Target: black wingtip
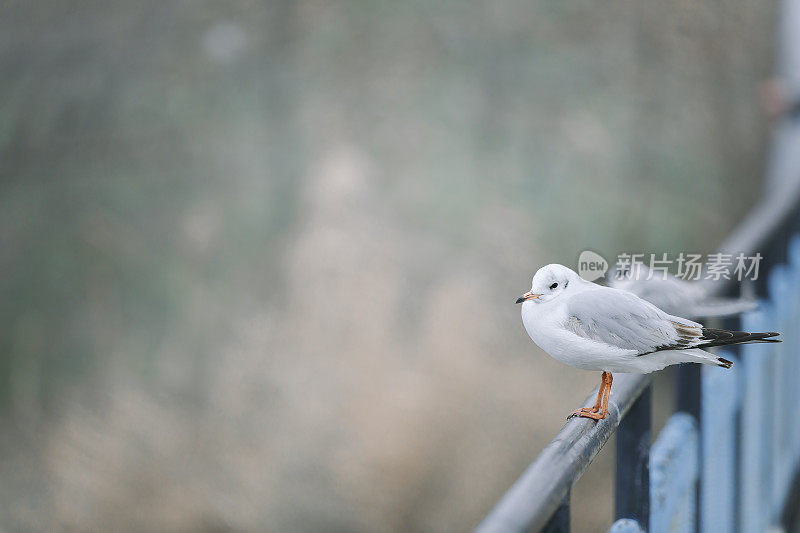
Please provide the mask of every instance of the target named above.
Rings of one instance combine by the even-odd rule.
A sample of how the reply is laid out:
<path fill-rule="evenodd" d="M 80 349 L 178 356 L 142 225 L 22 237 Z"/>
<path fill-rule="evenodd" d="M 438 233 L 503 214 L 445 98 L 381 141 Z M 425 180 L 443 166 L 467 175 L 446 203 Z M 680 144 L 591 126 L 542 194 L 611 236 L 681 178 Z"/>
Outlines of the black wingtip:
<path fill-rule="evenodd" d="M 694 347 L 701 348 L 739 344 L 775 342 L 781 342 L 780 340 L 771 338 L 781 334 L 777 332 L 761 332 L 753 333 L 741 331 L 733 331 L 708 328 L 702 328 L 702 340 L 709 341 Z"/>

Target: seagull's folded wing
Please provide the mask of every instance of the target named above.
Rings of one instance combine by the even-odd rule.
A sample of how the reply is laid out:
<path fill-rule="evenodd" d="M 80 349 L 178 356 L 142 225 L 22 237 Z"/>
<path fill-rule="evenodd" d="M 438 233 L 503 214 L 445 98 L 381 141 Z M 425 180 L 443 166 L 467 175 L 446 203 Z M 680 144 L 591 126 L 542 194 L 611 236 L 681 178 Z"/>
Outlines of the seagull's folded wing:
<path fill-rule="evenodd" d="M 684 349 L 696 346 L 702 337 L 702 326 L 695 322 L 668 314 L 646 301 L 629 292 L 610 288 L 600 287 L 573 295 L 567 302 L 567 320 L 565 327 L 579 336 L 627 350 L 635 350 L 639 355 L 666 349 Z"/>

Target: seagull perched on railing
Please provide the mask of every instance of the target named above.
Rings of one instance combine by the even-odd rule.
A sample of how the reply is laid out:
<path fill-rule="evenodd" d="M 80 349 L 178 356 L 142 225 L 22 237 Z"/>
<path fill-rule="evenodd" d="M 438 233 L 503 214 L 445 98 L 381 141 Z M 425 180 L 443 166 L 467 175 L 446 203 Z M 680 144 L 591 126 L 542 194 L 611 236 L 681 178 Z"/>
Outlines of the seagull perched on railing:
<path fill-rule="evenodd" d="M 623 268 L 616 268 L 608 277 L 608 286 L 631 292 L 668 313 L 696 318 L 724 317 L 736 315 L 757 308 L 757 303 L 751 299 L 739 298 L 715 297 L 708 294 L 709 286 L 695 281 L 682 280 L 665 272 L 656 273 L 640 262 L 635 262 Z"/>
<path fill-rule="evenodd" d="M 613 372 L 645 374 L 660 370 L 670 365 L 689 362 L 715 365 L 730 369 L 732 362 L 704 350 L 709 347 L 758 342 L 778 342 L 776 332 L 752 333 L 705 328 L 699 323 L 669 314 L 632 293 L 586 281 L 569 268 L 558 264 L 550 264 L 539 269 L 533 277 L 531 290 L 517 299 L 516 303 L 522 303 L 522 320 L 531 339 L 552 357 L 566 364 L 585 370 L 602 371 L 601 384 L 594 407 L 575 410 L 568 417 L 584 417 L 600 420 L 607 416 Z"/>

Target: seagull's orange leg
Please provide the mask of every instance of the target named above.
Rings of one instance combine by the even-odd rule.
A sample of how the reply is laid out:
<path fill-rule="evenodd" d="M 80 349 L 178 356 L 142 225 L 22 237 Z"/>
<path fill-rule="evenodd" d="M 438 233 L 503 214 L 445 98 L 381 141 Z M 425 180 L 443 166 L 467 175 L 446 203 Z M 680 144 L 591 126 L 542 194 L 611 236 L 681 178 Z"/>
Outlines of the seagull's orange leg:
<path fill-rule="evenodd" d="M 571 413 L 567 418 L 568 419 L 575 417 L 585 417 L 597 420 L 605 418 L 607 412 L 607 405 L 609 400 L 612 377 L 611 373 L 603 371 L 601 378 L 601 385 L 598 391 L 597 399 L 595 403 L 591 408 L 585 407 L 579 409 Z"/>
<path fill-rule="evenodd" d="M 588 412 L 596 412 L 600 411 L 602 399 L 603 399 L 605 394 L 607 377 L 607 374 L 604 370 L 601 377 L 601 386 L 600 386 L 595 404 L 590 408 L 582 408 L 578 410 Z"/>
<path fill-rule="evenodd" d="M 600 414 L 602 415 L 601 418 L 605 418 L 605 416 L 609 413 L 608 408 L 608 404 L 610 399 L 610 395 L 613 379 L 613 375 L 609 372 L 607 376 L 607 387 L 605 396 L 603 402 L 602 410 Z"/>

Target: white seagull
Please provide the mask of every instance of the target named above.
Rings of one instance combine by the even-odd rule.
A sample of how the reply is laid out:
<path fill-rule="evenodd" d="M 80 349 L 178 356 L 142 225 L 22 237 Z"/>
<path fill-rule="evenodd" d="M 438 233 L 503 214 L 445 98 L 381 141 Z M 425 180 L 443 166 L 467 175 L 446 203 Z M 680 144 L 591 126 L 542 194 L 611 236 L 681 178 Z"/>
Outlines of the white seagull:
<path fill-rule="evenodd" d="M 522 320 L 531 339 L 554 359 L 583 370 L 602 371 L 601 384 L 594 407 L 577 409 L 569 415 L 599 420 L 606 417 L 613 372 L 646 374 L 676 364 L 689 362 L 715 365 L 730 369 L 732 362 L 704 350 L 709 347 L 756 342 L 781 342 L 770 338 L 780 334 L 775 332 L 752 333 L 705 328 L 699 323 L 669 314 L 630 292 L 585 281 L 572 270 L 560 264 L 551 264 L 538 269 L 532 280 L 531 290 L 518 298 L 516 303 L 522 303 Z"/>
<path fill-rule="evenodd" d="M 709 285 L 680 279 L 667 273 L 656 273 L 640 262 L 635 262 L 623 269 L 615 269 L 608 277 L 608 286 L 631 292 L 644 299 L 670 314 L 683 315 L 694 318 L 705 317 L 723 317 L 736 315 L 757 308 L 757 303 L 753 300 L 741 298 L 712 297 L 708 293 Z"/>

